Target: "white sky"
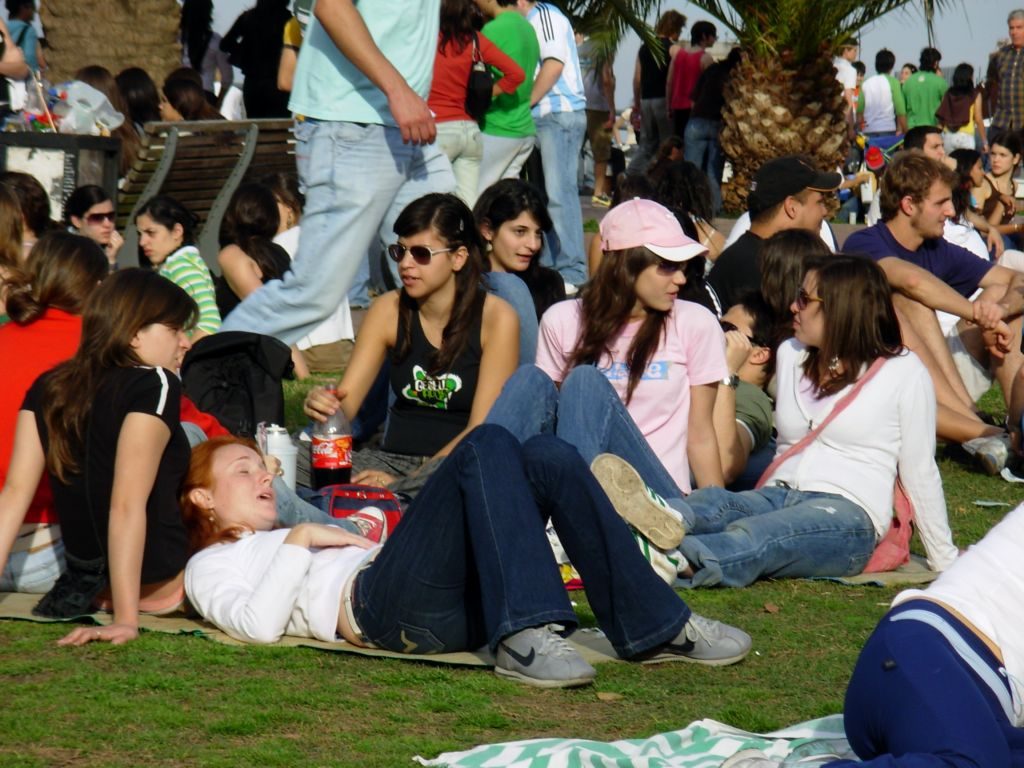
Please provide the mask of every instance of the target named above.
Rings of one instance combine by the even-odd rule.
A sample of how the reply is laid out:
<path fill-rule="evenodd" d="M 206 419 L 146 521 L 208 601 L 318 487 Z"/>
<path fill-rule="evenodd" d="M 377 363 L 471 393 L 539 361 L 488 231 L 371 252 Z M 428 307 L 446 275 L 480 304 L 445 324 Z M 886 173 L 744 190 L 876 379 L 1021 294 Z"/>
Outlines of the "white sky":
<path fill-rule="evenodd" d="M 949 72 L 959 63 L 965 61 L 974 65 L 977 80 L 983 77 L 988 54 L 1006 34 L 1006 17 L 1012 9 L 1024 6 L 1024 0 L 960 0 L 953 9 L 939 14 L 935 23 L 935 45 L 943 54 L 942 67 Z M 860 57 L 872 74 L 875 53 L 885 46 L 895 53 L 898 67 L 907 61 L 917 62 L 920 51 L 928 42 L 924 22 L 915 2 L 910 2 L 905 10 L 895 10 L 862 32 Z M 631 99 L 631 78 L 640 38 L 630 32 L 620 49 L 615 66 L 617 79 L 616 106 L 620 110 L 628 106 Z M 254 5 L 254 0 L 215 0 L 214 29 L 223 34 L 240 12 Z M 702 19 L 716 21 L 686 2 L 663 2 L 662 9 L 676 8 L 688 17 L 688 25 Z M 719 23 L 720 38 L 723 29 Z M 688 28 L 683 35 L 688 38 Z"/>

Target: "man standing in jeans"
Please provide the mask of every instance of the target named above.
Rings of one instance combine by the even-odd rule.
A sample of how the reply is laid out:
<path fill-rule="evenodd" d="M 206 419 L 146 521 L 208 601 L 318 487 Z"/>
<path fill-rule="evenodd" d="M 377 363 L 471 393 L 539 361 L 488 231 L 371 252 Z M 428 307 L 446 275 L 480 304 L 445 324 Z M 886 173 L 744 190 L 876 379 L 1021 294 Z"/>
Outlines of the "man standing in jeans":
<path fill-rule="evenodd" d="M 298 253 L 283 280 L 273 280 L 249 296 L 229 315 L 221 330 L 247 330 L 275 336 L 290 345 L 307 334 L 335 311 L 351 285 L 361 262 L 381 251 L 381 241 L 393 242 L 392 224 L 406 204 L 429 192 L 453 192 L 455 184 L 450 164 L 434 143 L 436 131 L 433 118 L 426 104 L 438 36 L 440 0 L 423 0 L 413 4 L 390 0 L 318 0 L 299 56 L 289 109 L 296 115 L 296 162 L 306 199 Z"/>
<path fill-rule="evenodd" d="M 540 46 L 540 62 L 534 79 L 531 100 L 544 173 L 549 209 L 561 250 L 552 253 L 546 239 L 541 259 L 560 273 L 567 284 L 575 287 L 587 281 L 582 216 L 577 185 L 578 163 L 586 129 L 585 100 L 581 71 L 574 34 L 568 19 L 554 5 L 530 0 L 518 0 L 518 9 L 535 28 Z"/>

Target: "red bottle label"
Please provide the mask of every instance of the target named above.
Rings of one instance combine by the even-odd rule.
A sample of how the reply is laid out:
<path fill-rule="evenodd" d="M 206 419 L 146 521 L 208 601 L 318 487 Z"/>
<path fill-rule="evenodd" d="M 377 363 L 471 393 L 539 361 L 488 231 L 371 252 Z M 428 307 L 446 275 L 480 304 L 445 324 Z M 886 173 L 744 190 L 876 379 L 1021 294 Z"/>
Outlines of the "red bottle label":
<path fill-rule="evenodd" d="M 345 435 L 325 438 L 313 436 L 312 441 L 312 449 L 311 462 L 313 470 L 350 469 L 352 464 L 352 435 Z"/>

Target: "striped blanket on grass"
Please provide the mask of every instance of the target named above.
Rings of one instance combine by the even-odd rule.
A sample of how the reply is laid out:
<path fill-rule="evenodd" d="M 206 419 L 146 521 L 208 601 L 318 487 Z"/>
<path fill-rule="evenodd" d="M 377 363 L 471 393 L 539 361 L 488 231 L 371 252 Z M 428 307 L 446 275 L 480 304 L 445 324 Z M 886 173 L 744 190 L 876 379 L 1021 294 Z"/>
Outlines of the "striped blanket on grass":
<path fill-rule="evenodd" d="M 548 738 L 479 746 L 467 751 L 446 753 L 429 760 L 418 756 L 413 759 L 421 765 L 454 768 L 650 768 L 719 768 L 725 760 L 743 750 L 759 750 L 772 758 L 798 757 L 830 753 L 849 759 L 856 759 L 845 738 L 842 715 L 832 715 L 766 734 L 749 733 L 710 719 L 697 721 L 681 730 L 659 734 L 643 739 L 603 742 L 573 739 Z"/>

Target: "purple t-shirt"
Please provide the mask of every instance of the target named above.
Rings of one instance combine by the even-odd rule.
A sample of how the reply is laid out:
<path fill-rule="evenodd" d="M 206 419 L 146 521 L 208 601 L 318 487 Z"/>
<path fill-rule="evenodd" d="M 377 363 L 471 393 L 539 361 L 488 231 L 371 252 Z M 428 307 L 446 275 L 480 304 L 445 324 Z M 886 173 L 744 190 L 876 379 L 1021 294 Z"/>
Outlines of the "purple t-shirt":
<path fill-rule="evenodd" d="M 844 243 L 843 252 L 853 254 L 863 254 L 877 261 L 892 256 L 906 260 L 926 270 L 942 280 L 964 297 L 970 297 L 978 288 L 980 282 L 992 267 L 992 263 L 981 259 L 970 251 L 940 238 L 926 239 L 916 251 L 910 251 L 898 243 L 883 221 L 873 226 L 851 234 Z"/>

